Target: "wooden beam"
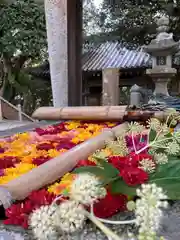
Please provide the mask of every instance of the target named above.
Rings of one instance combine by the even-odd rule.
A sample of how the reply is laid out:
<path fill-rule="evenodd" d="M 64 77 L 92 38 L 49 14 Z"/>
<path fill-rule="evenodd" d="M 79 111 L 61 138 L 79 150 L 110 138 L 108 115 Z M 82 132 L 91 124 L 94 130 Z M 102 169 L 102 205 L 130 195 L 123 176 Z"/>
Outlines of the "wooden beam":
<path fill-rule="evenodd" d="M 68 105 L 71 106 L 80 106 L 82 103 L 82 66 L 81 62 L 82 52 L 82 0 L 67 0 L 67 14 L 68 40 L 68 93 Z"/>

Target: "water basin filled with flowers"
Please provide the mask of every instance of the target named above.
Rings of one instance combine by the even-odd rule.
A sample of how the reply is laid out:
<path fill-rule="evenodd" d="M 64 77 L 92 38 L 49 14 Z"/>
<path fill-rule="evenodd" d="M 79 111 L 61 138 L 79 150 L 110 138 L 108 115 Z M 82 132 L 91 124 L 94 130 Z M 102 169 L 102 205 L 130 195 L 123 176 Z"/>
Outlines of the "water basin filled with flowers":
<path fill-rule="evenodd" d="M 59 239 L 68 235 L 82 230 L 87 219 L 94 223 L 109 239 L 124 239 L 114 232 L 105 224 L 127 224 L 136 225 L 138 229 L 138 239 L 146 240 L 164 239 L 160 236 L 158 237 L 157 232 L 162 215 L 162 209 L 168 207 L 168 200 L 180 200 L 180 132 L 174 132 L 171 128 L 171 121 L 179 121 L 179 116 L 172 110 L 166 122 L 161 123 L 159 120 L 152 118 L 146 123 L 141 124 L 137 122 L 129 123 L 127 129 L 113 140 L 106 142 L 104 148 L 98 150 L 86 159 L 81 159 L 73 170 L 65 175 L 54 183 L 42 189 L 33 192 L 24 200 L 13 203 L 6 211 L 6 218 L 3 224 L 10 225 L 15 225 L 30 229 L 36 239 Z M 109 128 L 113 127 L 119 123 L 100 122 L 96 123 L 79 121 L 73 122 L 69 121 L 30 132 L 16 135 L 5 139 L 1 139 L 0 144 L 0 182 L 2 185 L 35 168 L 61 154 L 92 137 L 101 133 L 104 128 Z M 133 211 L 134 213 L 132 218 L 125 221 L 113 221 L 108 218 L 115 216 L 118 212 Z M 129 238 L 134 239 L 133 233 L 128 232 Z"/>

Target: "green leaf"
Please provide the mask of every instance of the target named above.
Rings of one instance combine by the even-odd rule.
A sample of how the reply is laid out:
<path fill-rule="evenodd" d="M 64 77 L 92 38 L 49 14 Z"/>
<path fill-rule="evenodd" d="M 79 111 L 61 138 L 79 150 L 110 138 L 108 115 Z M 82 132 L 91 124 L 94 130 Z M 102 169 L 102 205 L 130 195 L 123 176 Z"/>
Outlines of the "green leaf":
<path fill-rule="evenodd" d="M 168 161 L 180 161 L 180 156 L 168 155 Z"/>
<path fill-rule="evenodd" d="M 101 181 L 101 186 L 104 186 L 102 187 L 109 185 L 113 182 L 122 178 L 119 176 L 118 177 L 105 179 L 106 180 Z"/>
<path fill-rule="evenodd" d="M 69 195 L 69 192 L 66 188 L 64 191 L 63 189 L 62 195 L 66 197 L 70 196 Z"/>
<path fill-rule="evenodd" d="M 163 165 L 159 165 L 156 171 L 156 172 L 151 175 L 150 176 L 149 183 L 154 183 L 158 186 L 163 188 L 164 192 L 168 195 L 169 198 L 173 200 L 180 199 L 180 161 L 177 157 L 176 161 L 174 157 L 169 157 L 169 161 L 167 164 Z"/>
<path fill-rule="evenodd" d="M 163 188 L 164 192 L 166 193 L 169 198 L 173 200 L 180 199 L 180 159 L 176 157 L 172 156 L 168 156 L 169 161 L 168 163 L 164 165 L 160 165 L 157 169 L 155 173 L 151 174 L 149 179 L 149 183 L 154 183 L 158 186 Z M 136 194 L 136 189 L 140 187 L 141 186 L 132 187 L 128 186 L 121 178 L 110 183 L 109 185 L 111 189 L 112 193 L 117 194 L 121 193 L 130 196 L 135 196 Z"/>
<path fill-rule="evenodd" d="M 152 129 L 151 128 L 149 135 L 149 142 L 153 142 L 155 139 L 157 135 L 156 131 Z"/>
<path fill-rule="evenodd" d="M 170 132 L 166 134 L 165 133 L 165 138 L 171 138 L 173 136 L 171 132 Z"/>
<path fill-rule="evenodd" d="M 136 191 L 137 187 L 131 187 L 126 184 L 122 179 L 119 179 L 115 181 L 111 183 L 110 182 L 110 186 L 109 184 L 112 193 L 115 194 L 121 194 L 119 193 L 124 194 L 130 196 L 136 196 Z"/>
<path fill-rule="evenodd" d="M 106 176 L 106 172 L 102 168 L 94 166 L 88 166 L 86 167 L 87 166 L 83 167 L 77 168 L 72 172 L 76 174 L 87 173 L 91 173 L 99 177 L 101 177 L 105 178 Z"/>
<path fill-rule="evenodd" d="M 95 158 L 99 161 L 98 162 L 100 165 L 104 170 L 109 178 L 114 178 L 118 176 L 119 176 L 119 170 L 113 166 L 113 165 L 109 163 L 105 160 L 101 158 L 97 158 L 99 157 Z"/>
<path fill-rule="evenodd" d="M 119 175 L 119 171 L 109 163 L 102 159 L 98 159 L 100 164 L 100 166 L 87 166 L 78 168 L 74 170 L 74 173 L 83 173 L 88 172 L 93 174 L 99 177 L 105 178 L 104 179 L 104 183 L 113 181 L 111 180 L 118 177 Z"/>

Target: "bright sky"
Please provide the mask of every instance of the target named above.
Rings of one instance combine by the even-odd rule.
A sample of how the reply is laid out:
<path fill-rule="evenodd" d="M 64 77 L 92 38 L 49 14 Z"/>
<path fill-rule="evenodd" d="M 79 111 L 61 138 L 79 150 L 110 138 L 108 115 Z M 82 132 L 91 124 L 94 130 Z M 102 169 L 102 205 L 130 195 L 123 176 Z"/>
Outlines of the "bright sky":
<path fill-rule="evenodd" d="M 97 8 L 103 1 L 104 0 L 94 0 L 94 3 Z"/>

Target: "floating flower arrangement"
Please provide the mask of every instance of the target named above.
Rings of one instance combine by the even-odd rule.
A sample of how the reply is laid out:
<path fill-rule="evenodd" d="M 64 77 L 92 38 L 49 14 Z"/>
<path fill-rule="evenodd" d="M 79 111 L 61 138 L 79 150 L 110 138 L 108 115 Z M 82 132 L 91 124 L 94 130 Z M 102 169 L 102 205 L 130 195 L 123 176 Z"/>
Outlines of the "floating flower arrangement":
<path fill-rule="evenodd" d="M 7 219 L 3 222 L 6 224 L 17 225 L 31 229 L 37 239 L 58 239 L 59 235 L 66 233 L 67 234 L 81 230 L 87 218 L 91 221 L 105 233 L 109 239 L 114 239 L 119 240 L 123 237 L 118 236 L 107 227 L 103 223 L 116 224 L 135 224 L 139 227 L 138 240 L 150 240 L 163 239 L 163 237 L 158 238 L 156 234 L 162 215 L 162 208 L 167 208 L 168 204 L 167 200 L 175 200 L 180 199 L 180 133 L 172 131 L 171 126 L 176 124 L 179 120 L 179 114 L 174 110 L 169 110 L 169 116 L 164 124 L 157 119 L 152 118 L 144 125 L 137 122 L 130 123 L 125 131 L 121 135 L 117 135 L 115 140 L 106 142 L 105 147 L 97 151 L 86 159 L 79 161 L 76 167 L 72 172 L 68 173 L 57 182 L 41 190 L 33 192 L 23 201 L 14 204 L 6 210 Z M 105 128 L 112 127 L 118 123 L 97 123 L 73 122 L 66 122 L 55 126 L 42 129 L 37 129 L 33 132 L 16 135 L 0 142 L 1 152 L 0 164 L 2 161 L 0 183 L 3 184 L 38 166 L 67 151 L 74 146 L 98 134 Z M 135 212 L 135 218 L 131 220 L 120 222 L 111 221 L 107 219 L 121 211 L 130 210 Z M 133 236 L 130 232 L 130 236 L 133 240 Z"/>

